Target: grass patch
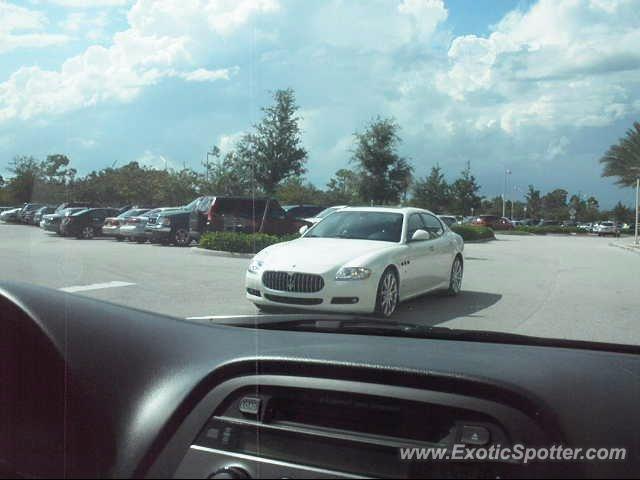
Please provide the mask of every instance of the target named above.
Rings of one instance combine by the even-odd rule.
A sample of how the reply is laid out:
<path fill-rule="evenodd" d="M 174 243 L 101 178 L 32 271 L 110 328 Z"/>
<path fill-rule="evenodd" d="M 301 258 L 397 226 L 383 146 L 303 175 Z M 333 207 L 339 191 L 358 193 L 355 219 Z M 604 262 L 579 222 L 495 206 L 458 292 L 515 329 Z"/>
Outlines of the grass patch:
<path fill-rule="evenodd" d="M 457 234 L 461 235 L 464 241 L 473 241 L 495 239 L 494 231 L 491 228 L 466 225 L 454 225 L 450 228 Z"/>

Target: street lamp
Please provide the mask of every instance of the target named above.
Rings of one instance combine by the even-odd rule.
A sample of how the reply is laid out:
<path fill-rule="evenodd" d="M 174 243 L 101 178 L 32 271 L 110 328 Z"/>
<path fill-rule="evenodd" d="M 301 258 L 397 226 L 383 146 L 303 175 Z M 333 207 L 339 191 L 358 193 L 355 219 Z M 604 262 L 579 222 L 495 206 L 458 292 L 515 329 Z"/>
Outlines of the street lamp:
<path fill-rule="evenodd" d="M 640 241 L 638 234 L 639 233 L 638 224 L 639 219 L 640 195 L 640 176 L 636 182 L 636 206 L 635 219 L 635 223 L 634 242 L 637 247 Z"/>
<path fill-rule="evenodd" d="M 504 183 L 503 198 L 503 202 L 502 217 L 506 217 L 506 206 L 507 186 L 507 181 L 508 175 L 511 175 L 511 170 L 507 169 L 505 169 Z"/>

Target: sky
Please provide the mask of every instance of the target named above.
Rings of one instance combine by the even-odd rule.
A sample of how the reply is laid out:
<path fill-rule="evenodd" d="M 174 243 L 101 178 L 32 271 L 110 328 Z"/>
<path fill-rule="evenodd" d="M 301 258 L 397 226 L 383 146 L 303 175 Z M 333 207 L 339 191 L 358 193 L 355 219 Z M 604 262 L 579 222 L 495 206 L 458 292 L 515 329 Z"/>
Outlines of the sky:
<path fill-rule="evenodd" d="M 354 135 L 376 117 L 393 117 L 401 128 L 400 153 L 410 159 L 419 178 L 438 163 L 452 181 L 469 161 L 486 197 L 503 194 L 506 170 L 510 171 L 507 190 L 510 198 L 521 198 L 530 183 L 544 192 L 561 186 L 570 192 L 597 196 L 606 208 L 619 201 L 632 205 L 635 192 L 615 186 L 612 179 L 602 179 L 599 159 L 640 117 L 640 0 L 44 0 L 0 0 L 0 174 L 7 175 L 8 162 L 16 155 L 44 156 L 54 153 L 66 153 L 80 173 L 135 161 L 148 166 L 201 169 L 207 151 L 216 144 L 225 152 L 260 119 L 260 108 L 268 104 L 274 89 L 294 88 L 302 117 L 303 142 L 309 153 L 307 179 L 322 188 L 337 169 L 349 167 Z"/>

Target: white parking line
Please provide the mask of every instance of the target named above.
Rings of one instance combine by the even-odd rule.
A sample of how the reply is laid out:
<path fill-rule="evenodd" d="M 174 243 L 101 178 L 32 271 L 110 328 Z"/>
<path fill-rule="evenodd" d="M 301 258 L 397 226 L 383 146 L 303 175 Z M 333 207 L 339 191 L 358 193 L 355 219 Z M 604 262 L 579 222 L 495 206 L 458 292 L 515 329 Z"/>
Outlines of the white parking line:
<path fill-rule="evenodd" d="M 60 288 L 59 290 L 64 292 L 71 293 L 86 291 L 102 289 L 129 286 L 136 285 L 135 283 L 119 281 L 110 281 L 112 282 L 99 283 L 87 285 L 72 286 L 68 287 Z"/>

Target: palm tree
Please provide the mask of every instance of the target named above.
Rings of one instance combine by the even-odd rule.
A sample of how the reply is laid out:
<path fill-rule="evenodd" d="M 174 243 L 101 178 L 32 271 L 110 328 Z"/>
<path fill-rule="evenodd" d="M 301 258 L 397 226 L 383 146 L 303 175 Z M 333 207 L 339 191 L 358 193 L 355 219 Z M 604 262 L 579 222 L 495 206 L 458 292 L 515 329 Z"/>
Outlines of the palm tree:
<path fill-rule="evenodd" d="M 618 144 L 611 146 L 604 156 L 599 160 L 604 166 L 603 177 L 618 177 L 616 184 L 627 187 L 634 186 L 637 180 L 640 176 L 640 122 L 634 122 L 633 127 L 626 132 L 626 136 L 620 139 Z"/>

